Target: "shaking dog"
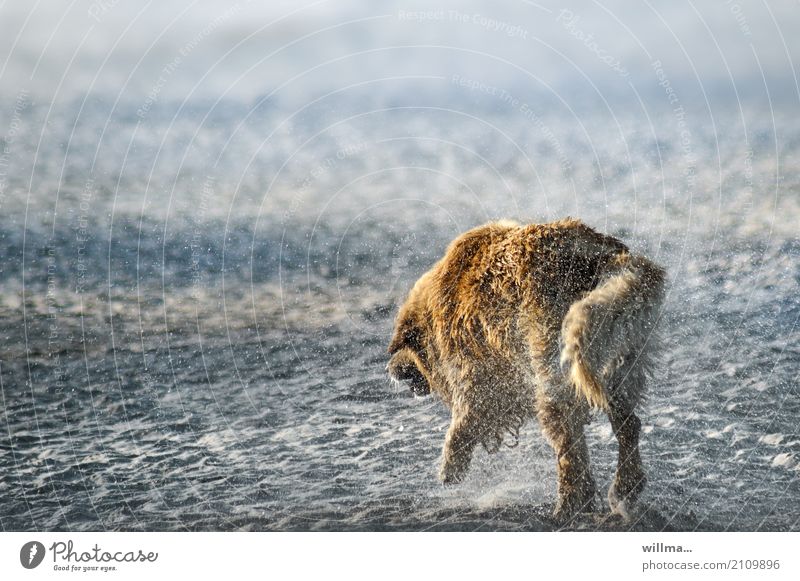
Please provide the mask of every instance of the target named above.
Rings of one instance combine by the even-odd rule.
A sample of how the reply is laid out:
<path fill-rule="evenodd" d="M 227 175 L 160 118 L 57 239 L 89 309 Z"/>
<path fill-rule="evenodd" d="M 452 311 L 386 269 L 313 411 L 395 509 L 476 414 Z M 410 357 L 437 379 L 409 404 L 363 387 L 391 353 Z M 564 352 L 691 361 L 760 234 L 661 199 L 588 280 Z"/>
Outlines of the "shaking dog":
<path fill-rule="evenodd" d="M 612 511 L 626 516 L 646 484 L 639 451 L 640 421 L 635 412 L 654 362 L 656 323 L 660 315 L 665 277 L 664 270 L 644 257 L 632 254 L 621 240 L 599 233 L 578 220 L 567 219 L 551 223 L 522 225 L 509 221 L 491 222 L 460 235 L 449 246 L 443 258 L 416 282 L 397 316 L 389 349 L 391 378 L 408 383 L 414 394 L 437 393 L 453 415 L 444 443 L 440 478 L 445 485 L 460 482 L 468 469 L 475 447 L 480 443 L 490 453 L 497 451 L 507 438 L 517 439 L 521 425 L 535 416 L 556 455 L 558 483 L 554 517 L 563 520 L 594 509 L 595 486 L 583 429 L 593 408 L 606 412 L 619 445 L 618 465 L 607 497 Z"/>

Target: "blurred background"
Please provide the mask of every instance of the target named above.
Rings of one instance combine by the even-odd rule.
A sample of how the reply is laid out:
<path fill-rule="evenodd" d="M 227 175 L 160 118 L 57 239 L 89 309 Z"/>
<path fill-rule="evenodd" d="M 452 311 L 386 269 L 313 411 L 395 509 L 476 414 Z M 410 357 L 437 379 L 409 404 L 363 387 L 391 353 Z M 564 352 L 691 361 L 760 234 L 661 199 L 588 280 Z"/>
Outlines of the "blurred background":
<path fill-rule="evenodd" d="M 599 512 L 572 527 L 659 530 L 797 530 L 800 526 L 800 437 L 798 433 L 800 153 L 798 2 L 507 2 L 301 1 L 259 3 L 75 1 L 0 4 L 0 425 L 0 525 L 5 530 L 550 530 L 555 483 L 553 455 L 532 422 L 519 448 L 491 456 L 481 452 L 465 484 L 442 490 L 434 475 L 449 414 L 438 401 L 415 398 L 390 384 L 383 372 L 394 313 L 413 281 L 433 263 L 456 234 L 493 218 L 537 223 L 574 215 L 663 264 L 671 275 L 663 320 L 664 358 L 642 415 L 648 510 L 624 525 Z M 617 448 L 607 421 L 598 415 L 589 432 L 596 476 L 602 489 L 609 485 Z"/>

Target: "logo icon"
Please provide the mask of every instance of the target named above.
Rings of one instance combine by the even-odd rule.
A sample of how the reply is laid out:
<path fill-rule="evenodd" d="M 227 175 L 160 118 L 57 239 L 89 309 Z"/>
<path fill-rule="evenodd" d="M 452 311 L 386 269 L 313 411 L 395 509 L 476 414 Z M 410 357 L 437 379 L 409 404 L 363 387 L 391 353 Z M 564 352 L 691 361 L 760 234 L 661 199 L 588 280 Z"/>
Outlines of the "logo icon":
<path fill-rule="evenodd" d="M 20 561 L 23 567 L 27 569 L 33 569 L 40 565 L 44 558 L 45 554 L 45 548 L 43 544 L 37 541 L 32 541 L 24 544 L 20 551 Z"/>

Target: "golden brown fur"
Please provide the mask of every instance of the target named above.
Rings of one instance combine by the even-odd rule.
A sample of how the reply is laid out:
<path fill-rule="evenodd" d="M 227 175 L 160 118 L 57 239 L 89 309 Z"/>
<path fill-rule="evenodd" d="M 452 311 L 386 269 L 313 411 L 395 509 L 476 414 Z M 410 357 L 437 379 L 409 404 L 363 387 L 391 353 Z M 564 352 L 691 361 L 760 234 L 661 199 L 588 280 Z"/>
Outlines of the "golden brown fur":
<path fill-rule="evenodd" d="M 568 219 L 548 224 L 519 225 L 509 221 L 492 222 L 462 234 L 449 245 L 444 257 L 417 281 L 399 311 L 389 351 L 392 356 L 388 368 L 392 378 L 410 381 L 414 393 L 436 392 L 452 412 L 452 421 L 445 440 L 440 478 L 447 484 L 460 481 L 468 468 L 474 447 L 479 444 L 494 453 L 509 435 L 516 440 L 522 423 L 535 416 L 556 453 L 559 479 L 556 515 L 563 518 L 591 507 L 595 491 L 583 431 L 592 406 L 607 412 L 620 445 L 619 465 L 608 497 L 613 509 L 624 513 L 645 485 L 638 449 L 639 420 L 633 412 L 641 397 L 651 357 L 652 332 L 660 305 L 664 272 L 645 258 L 631 255 L 620 240 L 600 234 L 579 221 Z"/>

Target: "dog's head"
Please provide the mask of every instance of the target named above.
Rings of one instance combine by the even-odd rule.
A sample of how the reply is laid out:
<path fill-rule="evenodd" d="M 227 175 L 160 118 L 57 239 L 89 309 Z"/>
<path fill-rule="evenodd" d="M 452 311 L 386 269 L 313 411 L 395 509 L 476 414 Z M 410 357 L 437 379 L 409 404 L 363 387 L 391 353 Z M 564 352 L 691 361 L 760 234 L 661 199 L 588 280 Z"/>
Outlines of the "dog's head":
<path fill-rule="evenodd" d="M 431 393 L 430 378 L 430 372 L 426 347 L 425 326 L 421 310 L 418 302 L 409 297 L 408 301 L 402 306 L 396 320 L 394 333 L 387 352 L 392 356 L 387 366 L 387 370 L 391 378 L 396 381 L 406 383 L 414 394 L 421 396 L 427 395 Z"/>

